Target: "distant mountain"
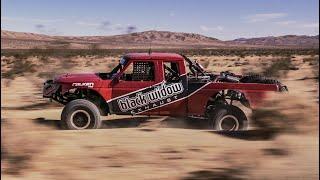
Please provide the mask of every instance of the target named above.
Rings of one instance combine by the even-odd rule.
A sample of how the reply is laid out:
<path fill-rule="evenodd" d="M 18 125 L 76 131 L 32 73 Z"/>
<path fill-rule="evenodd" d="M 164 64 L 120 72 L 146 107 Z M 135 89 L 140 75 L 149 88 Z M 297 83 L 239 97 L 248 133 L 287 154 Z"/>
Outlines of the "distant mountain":
<path fill-rule="evenodd" d="M 210 37 L 193 33 L 172 32 L 166 31 L 149 31 L 132 33 L 128 34 L 108 36 L 52 36 L 33 33 L 17 32 L 1 30 L 1 45 L 2 49 L 20 49 L 43 48 L 62 48 L 77 49 L 100 48 L 108 49 L 127 48 L 148 48 L 152 45 L 152 48 L 217 48 L 240 47 L 315 47 L 319 47 L 319 36 L 298 36 L 292 35 L 276 37 L 250 38 L 248 39 L 242 38 L 231 41 L 223 41 Z"/>
<path fill-rule="evenodd" d="M 126 34 L 121 35 L 105 36 L 51 36 L 39 34 L 31 33 L 17 32 L 2 30 L 1 33 L 1 44 L 3 49 L 19 49 L 42 48 L 57 48 L 62 47 L 86 49 L 84 48 L 90 48 L 94 46 L 97 48 L 149 48 L 151 44 L 151 46 L 157 48 L 185 48 L 194 47 L 198 48 L 207 47 L 213 47 L 230 46 L 223 42 L 215 38 L 207 37 L 202 35 L 191 33 L 186 33 L 163 31 L 149 31 Z"/>
<path fill-rule="evenodd" d="M 49 36 L 50 35 L 45 35 L 33 33 L 20 32 L 16 32 L 4 30 L 1 30 L 1 39 L 13 39 L 30 40 L 53 40 L 55 39 Z"/>
<path fill-rule="evenodd" d="M 319 47 L 319 35 L 314 36 L 310 36 L 300 35 L 301 36 L 295 35 L 286 35 L 284 36 L 280 36 L 276 37 L 272 36 L 267 37 L 251 38 L 241 38 L 230 41 L 231 43 L 242 44 L 250 45 L 265 46 L 275 46 L 304 47 Z"/>
<path fill-rule="evenodd" d="M 102 43 L 110 41 L 110 40 L 121 43 L 148 43 L 152 42 L 153 43 L 168 44 L 173 43 L 177 44 L 184 43 L 210 43 L 208 44 L 222 42 L 219 40 L 214 38 L 208 37 L 202 35 L 191 33 L 170 32 L 168 31 L 147 31 L 143 32 L 140 32 L 121 35 L 107 36 L 90 36 L 68 37 L 55 36 L 55 39 L 56 38 L 73 41 L 89 41 L 87 40 L 98 42 L 102 42 Z"/>

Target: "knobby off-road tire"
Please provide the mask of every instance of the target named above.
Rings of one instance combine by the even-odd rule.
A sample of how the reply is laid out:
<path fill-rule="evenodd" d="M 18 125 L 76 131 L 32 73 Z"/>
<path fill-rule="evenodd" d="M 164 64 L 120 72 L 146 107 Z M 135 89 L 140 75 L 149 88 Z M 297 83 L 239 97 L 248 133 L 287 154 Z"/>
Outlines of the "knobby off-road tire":
<path fill-rule="evenodd" d="M 231 131 L 246 130 L 248 125 L 247 120 L 247 118 L 243 111 L 239 108 L 235 106 L 231 105 L 218 105 L 210 114 L 209 120 L 208 125 L 209 123 L 209 128 L 212 129 L 220 131 Z"/>
<path fill-rule="evenodd" d="M 101 127 L 101 123 L 100 114 L 98 109 L 96 105 L 89 101 L 84 99 L 78 99 L 70 102 L 65 106 L 62 112 L 61 117 L 61 127 L 65 129 L 75 130 L 92 129 L 97 129 Z"/>

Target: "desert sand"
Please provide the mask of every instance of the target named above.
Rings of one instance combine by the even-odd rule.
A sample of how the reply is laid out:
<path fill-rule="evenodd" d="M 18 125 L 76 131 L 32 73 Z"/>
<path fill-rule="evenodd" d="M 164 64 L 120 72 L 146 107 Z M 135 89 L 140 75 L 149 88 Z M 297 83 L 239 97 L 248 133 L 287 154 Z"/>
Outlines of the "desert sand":
<path fill-rule="evenodd" d="M 103 129 L 78 131 L 63 130 L 59 129 L 60 114 L 63 107 L 55 103 L 42 98 L 41 90 L 44 80 L 65 72 L 102 72 L 109 71 L 118 61 L 119 57 L 77 56 L 69 58 L 45 57 L 35 56 L 19 59 L 12 57 L 1 56 L 1 71 L 7 76 L 1 79 L 1 113 L 2 135 L 1 152 L 2 158 L 1 165 L 1 177 L 7 179 L 157 179 L 318 179 L 319 175 L 319 130 L 318 123 L 319 111 L 318 82 L 315 66 L 318 66 L 319 59 L 315 61 L 309 60 L 317 57 L 294 55 L 291 59 L 292 64 L 299 69 L 289 70 L 280 77 L 281 81 L 288 86 L 289 92 L 280 96 L 271 95 L 265 107 L 286 115 L 281 123 L 275 122 L 275 126 L 283 129 L 274 135 L 266 138 L 263 133 L 251 134 L 224 134 L 200 128 L 193 123 L 185 120 L 166 117 L 146 117 L 116 116 L 104 117 Z M 262 72 L 264 68 L 281 58 L 273 56 L 247 56 L 243 57 L 231 56 L 193 56 L 209 71 L 217 72 L 228 70 L 237 73 Z M 11 69 L 26 66 L 23 73 Z M 23 61 L 22 65 L 13 65 L 18 61 Z M 270 119 L 270 123 L 274 123 L 273 117 L 265 117 Z"/>

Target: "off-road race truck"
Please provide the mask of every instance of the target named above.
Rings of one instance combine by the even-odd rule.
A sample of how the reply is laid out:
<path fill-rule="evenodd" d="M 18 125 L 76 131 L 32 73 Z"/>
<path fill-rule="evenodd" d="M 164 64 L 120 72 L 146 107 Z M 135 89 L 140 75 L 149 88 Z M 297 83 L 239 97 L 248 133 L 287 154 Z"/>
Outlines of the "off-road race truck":
<path fill-rule="evenodd" d="M 100 116 L 106 116 L 110 114 L 125 115 L 153 115 L 170 116 L 190 118 L 206 120 L 209 128 L 217 130 L 235 131 L 236 130 L 245 130 L 248 126 L 246 114 L 238 107 L 234 105 L 236 100 L 241 103 L 244 107 L 253 108 L 260 104 L 268 91 L 287 91 L 287 87 L 276 80 L 270 79 L 257 75 L 238 75 L 228 72 L 223 72 L 216 74 L 206 72 L 198 62 L 194 61 L 183 55 L 171 53 L 130 53 L 123 56 L 120 60 L 118 65 L 109 73 L 65 74 L 56 77 L 52 80 L 48 80 L 44 83 L 43 92 L 43 97 L 52 99 L 64 105 L 65 105 L 61 115 L 61 119 L 62 125 L 68 129 L 95 129 L 101 127 L 101 121 Z"/>

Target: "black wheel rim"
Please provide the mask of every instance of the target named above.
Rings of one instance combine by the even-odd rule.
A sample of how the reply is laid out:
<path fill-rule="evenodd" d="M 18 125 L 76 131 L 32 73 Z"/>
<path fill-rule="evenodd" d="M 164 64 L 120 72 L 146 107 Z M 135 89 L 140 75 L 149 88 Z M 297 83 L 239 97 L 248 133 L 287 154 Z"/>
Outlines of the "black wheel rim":
<path fill-rule="evenodd" d="M 73 126 L 77 129 L 85 129 L 90 125 L 90 121 L 91 119 L 89 113 L 83 110 L 77 110 L 73 112 L 71 116 L 71 122 Z"/>

